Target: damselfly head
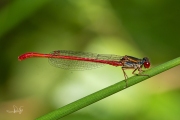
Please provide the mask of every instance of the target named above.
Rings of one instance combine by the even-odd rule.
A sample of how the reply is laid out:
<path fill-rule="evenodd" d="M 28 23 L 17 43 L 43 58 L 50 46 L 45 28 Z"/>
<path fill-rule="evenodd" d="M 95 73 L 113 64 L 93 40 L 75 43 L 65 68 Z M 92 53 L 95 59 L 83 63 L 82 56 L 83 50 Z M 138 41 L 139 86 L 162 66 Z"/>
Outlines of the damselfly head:
<path fill-rule="evenodd" d="M 143 58 L 144 63 L 143 64 L 145 68 L 149 68 L 150 66 L 150 62 L 148 58 L 146 57 Z"/>

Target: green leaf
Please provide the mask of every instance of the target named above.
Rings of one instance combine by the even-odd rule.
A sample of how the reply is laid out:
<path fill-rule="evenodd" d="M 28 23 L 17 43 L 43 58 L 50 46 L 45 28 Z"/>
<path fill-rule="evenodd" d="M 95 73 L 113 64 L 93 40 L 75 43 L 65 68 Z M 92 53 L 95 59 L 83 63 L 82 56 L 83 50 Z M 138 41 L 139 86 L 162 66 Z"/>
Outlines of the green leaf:
<path fill-rule="evenodd" d="M 128 86 L 126 88 L 126 81 L 124 80 L 117 83 L 101 90 L 87 96 L 69 104 L 65 106 L 51 112 L 39 118 L 36 119 L 39 120 L 54 120 L 59 119 L 65 116 L 83 108 L 98 101 L 107 97 L 120 91 L 138 83 L 144 81 L 142 80 L 147 80 L 148 78 L 156 75 L 167 70 L 176 66 L 180 64 L 180 57 L 177 58 L 172 60 L 158 66 L 148 70 L 142 73 L 150 76 L 134 76 L 128 79 L 127 80 L 127 84 Z"/>

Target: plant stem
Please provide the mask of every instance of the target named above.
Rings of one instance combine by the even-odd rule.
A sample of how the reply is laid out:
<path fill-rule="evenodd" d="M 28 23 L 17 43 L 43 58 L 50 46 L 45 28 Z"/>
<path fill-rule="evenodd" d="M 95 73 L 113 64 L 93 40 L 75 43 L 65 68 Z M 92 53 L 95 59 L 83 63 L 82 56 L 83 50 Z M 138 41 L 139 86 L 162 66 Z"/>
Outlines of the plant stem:
<path fill-rule="evenodd" d="M 148 78 L 156 75 L 167 70 L 180 64 L 180 57 L 177 58 L 172 60 L 158 66 L 148 70 L 142 73 L 145 75 L 150 75 L 148 76 L 134 76 L 128 79 L 127 80 L 127 84 L 128 86 L 126 88 L 126 84 L 125 80 L 119 82 L 115 84 L 101 90 L 87 96 L 69 104 L 64 106 L 45 115 L 39 118 L 36 119 L 39 120 L 56 120 L 74 112 L 83 108 L 98 101 L 111 95 L 129 87 L 143 81 L 144 80 L 148 79 Z"/>

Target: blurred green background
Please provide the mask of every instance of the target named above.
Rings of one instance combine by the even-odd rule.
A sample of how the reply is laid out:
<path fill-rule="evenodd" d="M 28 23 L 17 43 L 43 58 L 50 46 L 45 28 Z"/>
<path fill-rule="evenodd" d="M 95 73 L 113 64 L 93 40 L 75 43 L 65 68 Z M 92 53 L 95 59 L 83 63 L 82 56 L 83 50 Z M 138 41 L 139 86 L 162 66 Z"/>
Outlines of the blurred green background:
<path fill-rule="evenodd" d="M 16 119 L 21 120 L 31 120 L 97 91 L 124 79 L 124 77 L 120 67 L 116 68 L 108 65 L 98 69 L 83 71 L 69 71 L 60 69 L 53 67 L 49 64 L 47 59 L 35 58 L 19 62 L 17 57 L 26 52 L 32 52 L 49 53 L 55 50 L 69 50 L 89 52 L 105 54 L 130 55 L 141 58 L 145 56 L 149 57 L 152 67 L 180 56 L 180 43 L 179 39 L 180 29 L 180 0 L 167 1 L 161 0 L 154 1 L 148 0 L 135 0 L 137 1 L 117 0 L 36 0 L 0 0 L 0 48 L 1 52 L 0 67 L 0 113 L 1 119 L 6 120 Z M 143 82 L 113 95 L 63 118 L 61 120 L 132 120 L 170 120 L 175 120 L 180 119 L 180 86 L 179 75 L 180 67 L 178 66 Z M 5 110 L 13 110 L 13 104 L 18 107 L 23 106 L 23 111 L 21 114 L 15 113 L 9 113 Z M 127 75 L 132 76 L 130 70 Z"/>

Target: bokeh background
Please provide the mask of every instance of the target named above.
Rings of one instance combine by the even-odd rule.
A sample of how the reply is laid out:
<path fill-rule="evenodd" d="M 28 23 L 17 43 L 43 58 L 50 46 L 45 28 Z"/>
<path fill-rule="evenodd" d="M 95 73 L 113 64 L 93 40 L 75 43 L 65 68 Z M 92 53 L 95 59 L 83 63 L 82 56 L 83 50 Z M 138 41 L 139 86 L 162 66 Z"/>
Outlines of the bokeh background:
<path fill-rule="evenodd" d="M 0 66 L 0 115 L 2 120 L 30 120 L 34 119 L 63 106 L 124 79 L 123 74 L 120 67 L 105 66 L 97 69 L 84 71 L 71 71 L 59 69 L 54 67 L 49 64 L 47 59 L 41 58 L 34 58 L 23 61 L 18 61 L 18 56 L 26 52 L 32 52 L 49 53 L 55 50 L 71 50 L 105 54 L 130 55 L 141 58 L 145 56 L 149 57 L 153 67 L 180 56 L 180 42 L 179 38 L 180 32 L 180 0 L 174 0 L 168 1 L 160 0 L 155 1 L 147 0 L 138 0 L 134 1 L 124 0 L 0 0 L 0 49 L 1 53 Z M 153 77 L 134 86 L 113 95 L 65 117 L 61 120 L 121 120 L 160 120 L 175 120 L 180 119 L 180 73 L 179 75 L 180 67 L 179 66 Z M 23 111 L 21 114 L 15 113 L 9 113 L 5 110 L 13 110 L 13 104 L 18 107 L 23 106 Z M 130 70 L 127 75 L 132 76 Z"/>

